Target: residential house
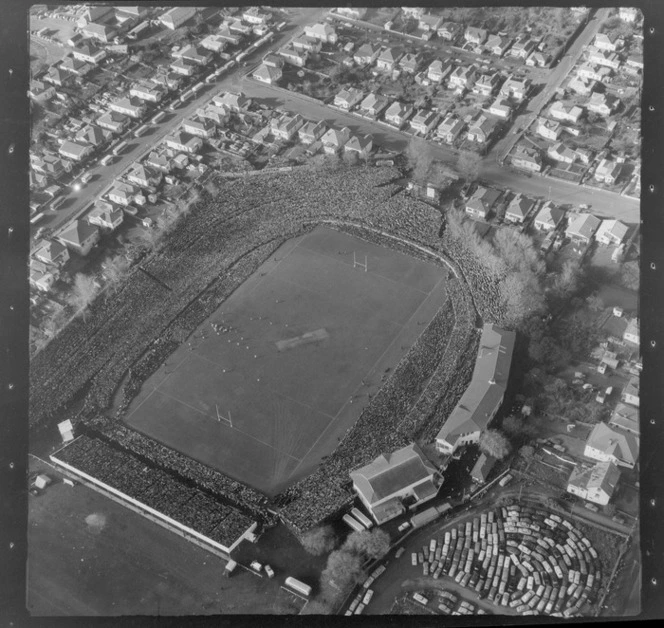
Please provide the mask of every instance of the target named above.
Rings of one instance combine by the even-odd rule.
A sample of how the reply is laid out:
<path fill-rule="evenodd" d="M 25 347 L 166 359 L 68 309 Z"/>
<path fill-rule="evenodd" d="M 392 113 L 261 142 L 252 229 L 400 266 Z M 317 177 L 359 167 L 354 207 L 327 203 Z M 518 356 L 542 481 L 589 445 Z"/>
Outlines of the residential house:
<path fill-rule="evenodd" d="M 468 129 L 467 138 L 471 141 L 481 144 L 485 144 L 489 142 L 496 130 L 496 121 L 487 117 L 483 114 L 481 114 L 472 122 Z"/>
<path fill-rule="evenodd" d="M 113 206 L 112 204 L 100 200 L 86 217 L 89 224 L 98 226 L 104 231 L 114 231 L 122 224 L 124 215 L 122 210 Z"/>
<path fill-rule="evenodd" d="M 608 423 L 609 427 L 618 431 L 628 432 L 639 438 L 640 436 L 640 425 L 639 412 L 638 408 L 628 405 L 622 403 L 618 403 Z"/>
<path fill-rule="evenodd" d="M 470 473 L 471 480 L 476 483 L 482 485 L 486 483 L 491 472 L 497 463 L 497 459 L 484 453 L 481 453 Z"/>
<path fill-rule="evenodd" d="M 163 179 L 163 175 L 161 171 L 147 164 L 135 163 L 128 173 L 126 177 L 129 182 L 152 191 L 156 189 Z"/>
<path fill-rule="evenodd" d="M 227 40 L 221 37 L 217 34 L 211 34 L 203 38 L 198 44 L 203 48 L 212 52 L 218 53 L 224 50 L 228 44 Z"/>
<path fill-rule="evenodd" d="M 562 131 L 562 127 L 560 122 L 546 119 L 547 118 L 539 117 L 535 129 L 536 134 L 545 139 L 552 141 L 557 141 Z"/>
<path fill-rule="evenodd" d="M 148 102 L 157 103 L 162 100 L 166 92 L 165 88 L 161 85 L 150 82 L 151 83 L 138 83 L 133 85 L 130 89 L 130 96 Z"/>
<path fill-rule="evenodd" d="M 213 121 L 207 118 L 201 118 L 197 119 L 191 118 L 187 118 L 182 122 L 182 127 L 185 132 L 190 134 L 196 136 L 208 139 L 214 136 L 216 132 L 216 126 Z"/>
<path fill-rule="evenodd" d="M 42 189 L 48 185 L 48 178 L 44 174 L 36 172 L 32 169 L 29 172 L 29 186 L 31 190 L 36 189 Z"/>
<path fill-rule="evenodd" d="M 555 101 L 549 109 L 549 113 L 552 119 L 570 122 L 577 124 L 583 112 L 583 109 L 575 105 L 566 105 L 560 101 Z"/>
<path fill-rule="evenodd" d="M 609 461 L 616 465 L 633 469 L 638 459 L 639 451 L 639 439 L 632 433 L 616 428 L 611 428 L 606 424 L 601 422 L 596 424 L 587 439 L 584 450 L 584 457 L 604 462 Z"/>
<path fill-rule="evenodd" d="M 509 50 L 508 55 L 512 57 L 525 60 L 531 53 L 535 51 L 536 47 L 535 43 L 529 39 L 523 39 L 515 42 Z"/>
<path fill-rule="evenodd" d="M 259 7 L 254 6 L 244 11 L 242 15 L 242 18 L 245 22 L 256 25 L 265 24 L 270 21 L 272 16 L 269 12 L 261 11 Z"/>
<path fill-rule="evenodd" d="M 561 163 L 570 164 L 574 163 L 577 159 L 577 152 L 566 146 L 561 142 L 557 142 L 547 149 L 547 155 L 552 159 Z"/>
<path fill-rule="evenodd" d="M 361 90 L 354 88 L 349 88 L 347 89 L 341 89 L 334 99 L 334 106 L 341 108 L 345 110 L 350 110 L 363 99 L 363 93 Z"/>
<path fill-rule="evenodd" d="M 619 105 L 621 100 L 609 94 L 595 92 L 591 94 L 586 106 L 588 110 L 603 116 L 607 116 L 612 115 Z"/>
<path fill-rule="evenodd" d="M 377 69 L 384 71 L 392 71 L 397 63 L 403 55 L 403 53 L 393 48 L 385 48 L 379 55 L 376 62 Z"/>
<path fill-rule="evenodd" d="M 620 477 L 620 471 L 616 465 L 612 461 L 599 462 L 593 466 L 588 468 L 578 464 L 573 470 L 568 481 L 567 492 L 570 493 L 590 502 L 605 506 L 608 504 L 614 493 Z"/>
<path fill-rule="evenodd" d="M 620 245 L 624 240 L 628 231 L 628 227 L 619 221 L 614 219 L 602 221 L 596 234 L 596 239 L 600 244 L 609 245 Z"/>
<path fill-rule="evenodd" d="M 401 7 L 401 10 L 404 16 L 412 18 L 419 20 L 424 13 L 425 9 L 418 7 L 407 6 L 405 7 Z"/>
<path fill-rule="evenodd" d="M 304 33 L 307 37 L 318 39 L 325 43 L 335 44 L 337 41 L 337 35 L 335 30 L 331 25 L 326 22 L 318 23 L 311 26 L 305 26 Z"/>
<path fill-rule="evenodd" d="M 156 85 L 160 85 L 171 91 L 178 90 L 183 80 L 183 76 L 175 72 L 167 71 L 165 72 L 161 72 L 156 74 L 151 77 L 151 82 Z"/>
<path fill-rule="evenodd" d="M 458 403 L 436 436 L 436 449 L 443 454 L 453 454 L 460 446 L 478 442 L 481 434 L 489 425 L 501 407 L 507 386 L 516 335 L 514 331 L 508 331 L 491 324 L 484 324 L 478 354 L 471 381 Z"/>
<path fill-rule="evenodd" d="M 31 286 L 43 292 L 48 292 L 53 284 L 56 280 L 59 274 L 59 268 L 45 264 L 43 262 L 33 259 L 31 259 L 29 263 L 29 282 Z"/>
<path fill-rule="evenodd" d="M 594 47 L 603 51 L 615 52 L 623 47 L 624 41 L 614 34 L 610 33 L 597 33 L 593 43 Z"/>
<path fill-rule="evenodd" d="M 198 153 L 203 146 L 203 142 L 200 137 L 184 132 L 178 131 L 173 134 L 165 136 L 165 144 L 171 149 L 188 153 Z"/>
<path fill-rule="evenodd" d="M 87 144 L 82 144 L 67 140 L 62 143 L 59 149 L 59 154 L 66 158 L 76 161 L 84 161 L 92 152 L 94 146 Z"/>
<path fill-rule="evenodd" d="M 100 237 L 99 231 L 97 227 L 81 220 L 75 220 L 62 231 L 57 239 L 69 249 L 85 257 L 98 242 Z"/>
<path fill-rule="evenodd" d="M 174 167 L 172 160 L 165 154 L 161 152 L 153 151 L 145 158 L 145 165 L 155 169 L 163 173 L 168 173 L 172 171 Z"/>
<path fill-rule="evenodd" d="M 465 208 L 466 213 L 474 217 L 486 219 L 492 211 L 493 207 L 500 196 L 500 192 L 494 189 L 479 186 L 473 195 L 467 202 Z"/>
<path fill-rule="evenodd" d="M 67 85 L 73 81 L 73 75 L 57 67 L 51 66 L 47 73 L 44 77 L 44 81 L 48 82 L 56 86 L 61 87 Z"/>
<path fill-rule="evenodd" d="M 548 67 L 551 61 L 551 56 L 545 53 L 539 51 L 535 51 L 530 54 L 526 60 L 526 65 L 531 67 L 535 67 L 544 68 Z"/>
<path fill-rule="evenodd" d="M 493 72 L 489 73 L 483 74 L 478 77 L 472 89 L 473 93 L 479 94 L 484 96 L 488 96 L 494 93 L 497 89 L 501 79 L 499 72 Z"/>
<path fill-rule="evenodd" d="M 622 394 L 621 399 L 624 403 L 639 407 L 640 403 L 639 392 L 640 381 L 638 376 L 632 376 L 629 381 L 627 385 L 624 389 Z"/>
<path fill-rule="evenodd" d="M 631 55 L 627 57 L 626 63 L 627 67 L 637 71 L 637 73 L 643 70 L 644 64 L 642 55 Z"/>
<path fill-rule="evenodd" d="M 502 86 L 500 92 L 500 96 L 512 98 L 518 102 L 522 102 L 527 96 L 530 90 L 531 82 L 529 78 L 517 79 L 513 77 L 509 77 Z"/>
<path fill-rule="evenodd" d="M 487 40 L 488 34 L 487 30 L 479 28 L 472 27 L 468 27 L 465 31 L 464 36 L 465 41 L 474 45 L 478 46 L 483 44 Z"/>
<path fill-rule="evenodd" d="M 416 73 L 422 61 L 422 56 L 418 53 L 406 53 L 399 61 L 399 67 L 405 72 L 412 74 Z"/>
<path fill-rule="evenodd" d="M 454 88 L 461 90 L 470 88 L 474 83 L 477 73 L 477 71 L 474 65 L 465 66 L 458 66 L 451 74 L 449 80 L 450 88 Z"/>
<path fill-rule="evenodd" d="M 96 121 L 99 126 L 116 134 L 121 133 L 125 130 L 129 123 L 129 117 L 115 111 L 111 111 L 101 115 Z"/>
<path fill-rule="evenodd" d="M 638 16 L 639 10 L 634 7 L 619 7 L 619 15 L 620 19 L 629 23 L 632 23 L 636 21 Z"/>
<path fill-rule="evenodd" d="M 598 65 L 608 67 L 614 70 L 618 70 L 622 64 L 621 58 L 617 53 L 598 50 L 595 48 L 591 48 L 588 52 L 587 58 L 589 63 Z"/>
<path fill-rule="evenodd" d="M 218 106 L 234 112 L 239 112 L 246 111 L 250 106 L 252 102 L 251 98 L 247 97 L 243 92 L 224 92 L 218 95 L 213 98 L 213 103 Z"/>
<path fill-rule="evenodd" d="M 380 46 L 369 43 L 365 43 L 356 51 L 353 58 L 358 65 L 370 65 L 377 59 L 381 51 Z"/>
<path fill-rule="evenodd" d="M 510 47 L 512 40 L 508 37 L 495 34 L 491 34 L 487 39 L 485 45 L 485 49 L 489 51 L 495 56 L 502 57 Z"/>
<path fill-rule="evenodd" d="M 582 79 L 596 81 L 602 83 L 607 83 L 611 82 L 611 78 L 614 73 L 612 69 L 606 66 L 600 66 L 587 63 L 583 63 L 577 70 L 577 76 Z"/>
<path fill-rule="evenodd" d="M 463 28 L 460 24 L 452 22 L 445 22 L 438 28 L 437 33 L 438 37 L 446 41 L 453 41 L 457 39 Z"/>
<path fill-rule="evenodd" d="M 370 154 L 373 147 L 373 140 L 371 135 L 359 136 L 352 136 L 344 146 L 344 151 L 347 153 L 353 153 L 362 158 L 366 158 Z"/>
<path fill-rule="evenodd" d="M 103 24 L 94 22 L 90 22 L 81 29 L 81 33 L 87 38 L 96 39 L 102 42 L 107 43 L 111 42 L 117 34 L 117 30 L 108 24 Z"/>
<path fill-rule="evenodd" d="M 577 147 L 575 150 L 577 160 L 581 163 L 585 165 L 589 165 L 592 160 L 594 156 L 593 151 L 585 148 Z"/>
<path fill-rule="evenodd" d="M 596 90 L 598 85 L 597 81 L 577 75 L 570 80 L 567 86 L 572 92 L 583 96 L 587 96 L 591 94 Z"/>
<path fill-rule="evenodd" d="M 334 129 L 330 129 L 322 136 L 321 141 L 325 152 L 329 154 L 335 154 L 343 148 L 350 139 L 351 135 L 350 129 L 345 127 L 340 130 Z"/>
<path fill-rule="evenodd" d="M 398 102 L 394 102 L 386 109 L 384 117 L 385 121 L 400 129 L 412 114 L 414 109 L 409 105 Z"/>
<path fill-rule="evenodd" d="M 435 127 L 439 119 L 439 113 L 425 109 L 420 109 L 410 121 L 410 126 L 414 132 L 426 136 Z"/>
<path fill-rule="evenodd" d="M 601 220 L 591 214 L 579 214 L 570 219 L 569 223 L 565 232 L 565 235 L 575 242 L 586 244 L 590 242 L 598 228 Z"/>
<path fill-rule="evenodd" d="M 535 228 L 540 231 L 552 231 L 558 228 L 564 216 L 564 210 L 554 206 L 551 202 L 547 202 L 542 207 L 537 214 L 534 221 Z"/>
<path fill-rule="evenodd" d="M 498 117 L 502 119 L 507 120 L 511 118 L 512 113 L 512 109 L 508 101 L 498 96 L 490 106 L 488 110 L 489 113 Z"/>
<path fill-rule="evenodd" d="M 102 5 L 90 5 L 86 6 L 79 19 L 77 25 L 80 29 L 90 22 L 100 22 L 107 21 L 112 17 L 113 7 L 108 5 Z"/>
<path fill-rule="evenodd" d="M 132 201 L 136 195 L 140 193 L 140 191 L 137 187 L 130 183 L 116 180 L 108 193 L 108 198 L 113 202 L 123 206 L 128 206 Z"/>
<path fill-rule="evenodd" d="M 35 101 L 42 103 L 47 102 L 55 96 L 56 92 L 55 88 L 51 85 L 46 85 L 43 81 L 33 80 L 30 84 L 30 88 L 28 93 L 30 98 Z"/>
<path fill-rule="evenodd" d="M 443 18 L 439 16 L 427 13 L 419 16 L 418 27 L 419 29 L 425 32 L 437 32 L 442 23 Z"/>
<path fill-rule="evenodd" d="M 378 525 L 382 524 L 432 499 L 437 495 L 442 479 L 435 467 L 427 458 L 417 444 L 414 443 L 389 454 L 382 454 L 371 463 L 350 473 L 354 490 Z"/>
<path fill-rule="evenodd" d="M 146 107 L 144 103 L 138 99 L 133 97 L 128 98 L 121 98 L 110 104 L 110 109 L 118 113 L 123 114 L 135 119 L 142 118 L 146 111 Z"/>
<path fill-rule="evenodd" d="M 465 125 L 458 117 L 452 114 L 448 114 L 438 127 L 436 133 L 437 137 L 446 143 L 453 144 L 464 129 Z"/>
<path fill-rule="evenodd" d="M 312 144 L 321 138 L 327 130 L 326 124 L 322 121 L 307 121 L 298 131 L 298 136 L 300 141 L 304 144 Z"/>
<path fill-rule="evenodd" d="M 263 63 L 270 67 L 280 68 L 280 69 L 284 67 L 285 60 L 277 54 L 269 53 L 263 57 Z"/>
<path fill-rule="evenodd" d="M 284 58 L 284 60 L 293 65 L 300 67 L 304 67 L 307 62 L 309 53 L 305 50 L 296 50 L 290 46 L 287 46 L 278 50 L 278 54 Z"/>
<path fill-rule="evenodd" d="M 58 179 L 62 173 L 71 171 L 71 162 L 62 159 L 56 155 L 52 154 L 45 154 L 41 156 L 35 155 L 31 155 L 31 166 L 35 171 L 51 177 L 55 179 Z"/>
<path fill-rule="evenodd" d="M 363 99 L 359 107 L 360 114 L 376 119 L 389 105 L 389 100 L 385 97 L 371 93 Z"/>
<path fill-rule="evenodd" d="M 286 141 L 290 141 L 304 124 L 304 119 L 298 114 L 292 115 L 284 114 L 278 119 L 272 119 L 271 124 L 272 133 L 274 137 Z"/>
<path fill-rule="evenodd" d="M 594 178 L 596 181 L 605 183 L 609 185 L 614 185 L 621 172 L 621 164 L 617 163 L 605 158 L 601 160 L 594 173 Z"/>
<path fill-rule="evenodd" d="M 243 36 L 231 30 L 228 24 L 221 24 L 216 33 L 217 37 L 231 45 L 236 46 L 240 44 Z"/>
<path fill-rule="evenodd" d="M 78 60 L 92 64 L 97 64 L 104 59 L 107 55 L 105 50 L 98 47 L 91 43 L 85 43 L 74 46 L 72 53 L 74 58 Z"/>
<path fill-rule="evenodd" d="M 452 71 L 452 64 L 449 62 L 436 59 L 429 66 L 427 70 L 427 77 L 430 81 L 438 83 L 442 82 Z"/>
<path fill-rule="evenodd" d="M 279 68 L 272 67 L 263 64 L 252 74 L 253 78 L 259 81 L 269 84 L 275 84 L 281 79 L 282 75 L 282 70 Z"/>
<path fill-rule="evenodd" d="M 335 10 L 338 14 L 356 20 L 362 20 L 365 16 L 368 10 L 367 8 L 353 7 L 339 7 Z"/>
<path fill-rule="evenodd" d="M 39 247 L 35 253 L 35 258 L 46 264 L 60 268 L 69 260 L 69 253 L 67 247 L 55 240 L 46 240 Z"/>
<path fill-rule="evenodd" d="M 170 64 L 170 68 L 177 74 L 184 76 L 192 76 L 196 70 L 196 65 L 192 62 L 188 60 L 181 58 L 177 58 L 174 62 Z"/>
<path fill-rule="evenodd" d="M 72 57 L 66 57 L 61 61 L 60 66 L 61 69 L 73 75 L 80 77 L 84 77 L 93 69 L 93 65 L 76 59 Z"/>
<path fill-rule="evenodd" d="M 108 131 L 104 132 L 98 125 L 90 124 L 80 130 L 75 139 L 81 142 L 89 144 L 94 147 L 102 145 L 110 134 Z"/>
<path fill-rule="evenodd" d="M 511 202 L 508 207 L 505 214 L 505 221 L 512 223 L 522 224 L 529 213 L 535 205 L 534 201 L 526 198 L 518 194 Z"/>
<path fill-rule="evenodd" d="M 633 318 L 628 321 L 628 324 L 623 334 L 623 340 L 636 345 L 640 345 L 640 327 L 638 318 Z"/>
<path fill-rule="evenodd" d="M 167 28 L 174 30 L 189 20 L 197 13 L 198 9 L 194 7 L 184 6 L 175 7 L 167 11 L 158 18 L 161 23 Z"/>

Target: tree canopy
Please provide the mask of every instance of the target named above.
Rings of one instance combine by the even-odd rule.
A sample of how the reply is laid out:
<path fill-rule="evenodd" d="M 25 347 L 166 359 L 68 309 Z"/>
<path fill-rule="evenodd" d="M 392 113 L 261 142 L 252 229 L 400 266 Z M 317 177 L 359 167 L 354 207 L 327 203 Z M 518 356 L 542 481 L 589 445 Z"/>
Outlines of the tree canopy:
<path fill-rule="evenodd" d="M 480 435 L 479 446 L 480 450 L 486 454 L 500 460 L 508 456 L 511 451 L 511 446 L 507 438 L 500 432 L 493 429 L 487 429 Z"/>

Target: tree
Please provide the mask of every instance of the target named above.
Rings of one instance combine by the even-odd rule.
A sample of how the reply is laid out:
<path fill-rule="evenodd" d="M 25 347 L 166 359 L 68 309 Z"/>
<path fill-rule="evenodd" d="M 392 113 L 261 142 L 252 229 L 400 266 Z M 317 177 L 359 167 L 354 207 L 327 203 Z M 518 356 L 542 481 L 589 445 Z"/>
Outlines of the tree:
<path fill-rule="evenodd" d="M 106 264 L 104 271 L 104 275 L 107 280 L 108 284 L 111 288 L 115 288 L 126 275 L 130 266 L 129 262 L 124 255 L 119 254 Z"/>
<path fill-rule="evenodd" d="M 389 551 L 390 545 L 390 538 L 388 533 L 378 528 L 375 528 L 370 531 L 358 531 L 351 533 L 344 544 L 343 549 L 360 554 L 372 559 L 377 559 L 382 557 Z"/>
<path fill-rule="evenodd" d="M 511 446 L 507 438 L 501 433 L 493 429 L 487 429 L 480 435 L 479 446 L 480 450 L 486 454 L 500 460 L 508 456 L 511 450 Z"/>
<path fill-rule="evenodd" d="M 406 150 L 406 156 L 409 165 L 412 169 L 412 179 L 418 183 L 425 183 L 433 162 L 433 149 L 424 139 L 414 136 L 411 139 Z"/>
<path fill-rule="evenodd" d="M 554 275 L 554 279 L 552 289 L 558 298 L 567 298 L 577 292 L 582 284 L 584 277 L 584 272 L 580 260 L 569 259 L 564 263 L 560 273 Z"/>
<path fill-rule="evenodd" d="M 476 180 L 479 176 L 481 157 L 477 154 L 470 151 L 461 151 L 458 156 L 456 166 L 459 173 L 462 177 L 471 182 Z"/>
<path fill-rule="evenodd" d="M 324 525 L 310 530 L 303 534 L 300 540 L 303 547 L 308 553 L 317 556 L 330 552 L 337 546 L 338 540 L 337 536 L 332 526 Z"/>
<path fill-rule="evenodd" d="M 589 308 L 593 311 L 602 311 L 605 306 L 603 299 L 596 293 L 594 293 L 587 298 Z"/>
<path fill-rule="evenodd" d="M 519 454 L 522 458 L 526 459 L 530 459 L 534 455 L 535 451 L 534 447 L 529 445 L 523 445 L 519 450 Z"/>
<path fill-rule="evenodd" d="M 510 416 L 504 418 L 501 427 L 504 432 L 515 440 L 530 440 L 537 434 L 537 430 L 531 422 L 521 416 L 510 415 Z"/>
<path fill-rule="evenodd" d="M 545 300 L 541 287 L 536 277 L 532 272 L 526 270 L 508 274 L 499 285 L 508 319 L 515 325 L 520 326 L 524 320 L 544 310 Z"/>
<path fill-rule="evenodd" d="M 359 581 L 362 573 L 361 557 L 357 554 L 343 549 L 331 552 L 328 558 L 326 566 L 321 575 L 320 583 L 321 585 L 321 597 L 324 602 L 328 604 L 333 605 L 353 586 Z"/>
<path fill-rule="evenodd" d="M 98 287 L 93 278 L 78 272 L 74 279 L 74 284 L 70 293 L 67 298 L 67 302 L 75 309 L 77 313 L 83 312 L 85 321 L 86 315 L 85 311 L 88 306 L 94 299 L 98 291 Z"/>

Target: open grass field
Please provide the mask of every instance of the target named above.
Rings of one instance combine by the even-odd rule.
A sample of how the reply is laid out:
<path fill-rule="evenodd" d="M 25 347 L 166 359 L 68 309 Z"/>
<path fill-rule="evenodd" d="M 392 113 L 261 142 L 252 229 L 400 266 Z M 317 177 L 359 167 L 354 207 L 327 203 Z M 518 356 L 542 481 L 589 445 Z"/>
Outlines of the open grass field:
<path fill-rule="evenodd" d="M 260 578 L 241 568 L 230 580 L 222 577 L 225 561 L 82 484 L 72 487 L 62 484 L 61 476 L 45 463 L 31 457 L 30 471 L 46 472 L 55 482 L 39 496 L 29 496 L 28 563 L 26 606 L 32 616 L 179 615 L 198 615 L 244 613 L 286 614 L 297 613 L 301 604 L 279 587 L 284 577 L 272 579 Z"/>
<path fill-rule="evenodd" d="M 284 244 L 146 382 L 129 409 L 126 420 L 131 426 L 184 454 L 271 495 L 312 472 L 357 419 L 370 394 L 378 390 L 386 370 L 394 367 L 435 313 L 444 299 L 445 273 L 440 267 L 323 226 Z M 353 265 L 353 252 L 362 264 L 367 257 L 368 271 Z"/>

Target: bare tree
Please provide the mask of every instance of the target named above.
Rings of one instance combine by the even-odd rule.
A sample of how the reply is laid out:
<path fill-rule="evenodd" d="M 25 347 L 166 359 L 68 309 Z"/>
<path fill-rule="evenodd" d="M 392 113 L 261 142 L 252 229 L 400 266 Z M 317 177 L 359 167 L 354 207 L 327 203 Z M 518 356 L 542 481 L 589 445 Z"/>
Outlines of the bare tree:
<path fill-rule="evenodd" d="M 104 270 L 104 275 L 110 287 L 113 291 L 126 275 L 130 266 L 129 262 L 125 256 L 119 254 L 108 262 L 107 263 Z"/>
<path fill-rule="evenodd" d="M 388 552 L 390 547 L 390 538 L 388 533 L 378 528 L 368 531 L 358 531 L 351 533 L 344 544 L 343 549 L 364 555 L 369 558 L 376 559 L 380 558 Z"/>
<path fill-rule="evenodd" d="M 495 458 L 500 460 L 508 456 L 511 450 L 511 445 L 505 436 L 496 430 L 492 429 L 488 429 L 481 434 L 479 442 L 479 447 L 482 452 Z"/>
<path fill-rule="evenodd" d="M 337 536 L 332 526 L 324 525 L 310 530 L 303 534 L 300 540 L 303 547 L 307 552 L 313 555 L 318 556 L 329 552 L 337 546 L 338 540 Z"/>
<path fill-rule="evenodd" d="M 358 554 L 342 549 L 331 552 L 328 558 L 326 566 L 321 575 L 321 597 L 325 603 L 332 605 L 339 601 L 360 579 L 362 572 L 361 558 Z"/>
<path fill-rule="evenodd" d="M 67 297 L 67 302 L 75 309 L 77 313 L 83 312 L 84 321 L 86 319 L 86 309 L 94 299 L 98 291 L 97 285 L 93 278 L 78 272 L 74 279 L 74 284 L 70 293 Z"/>

